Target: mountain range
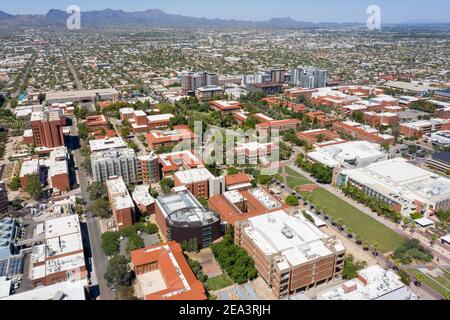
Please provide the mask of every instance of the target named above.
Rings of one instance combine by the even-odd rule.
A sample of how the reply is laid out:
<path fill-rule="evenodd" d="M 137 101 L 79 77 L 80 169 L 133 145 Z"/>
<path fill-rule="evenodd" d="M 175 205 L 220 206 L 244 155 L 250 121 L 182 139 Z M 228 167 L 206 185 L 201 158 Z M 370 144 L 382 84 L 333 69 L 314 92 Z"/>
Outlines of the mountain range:
<path fill-rule="evenodd" d="M 298 21 L 292 19 L 288 17 L 284 18 L 275 18 L 265 21 L 249 21 L 199 18 L 166 13 L 158 9 L 151 9 L 144 11 L 127 12 L 120 10 L 104 9 L 106 10 L 81 12 L 81 22 L 82 26 L 95 27 L 129 26 L 177 27 L 267 27 L 290 28 L 314 28 L 326 26 L 343 25 L 335 23 L 317 23 Z M 32 26 L 65 26 L 68 15 L 64 10 L 51 9 L 44 15 L 13 15 L 0 11 L 0 21 L 3 25 Z M 345 24 L 348 25 L 357 25 L 355 24 Z"/>

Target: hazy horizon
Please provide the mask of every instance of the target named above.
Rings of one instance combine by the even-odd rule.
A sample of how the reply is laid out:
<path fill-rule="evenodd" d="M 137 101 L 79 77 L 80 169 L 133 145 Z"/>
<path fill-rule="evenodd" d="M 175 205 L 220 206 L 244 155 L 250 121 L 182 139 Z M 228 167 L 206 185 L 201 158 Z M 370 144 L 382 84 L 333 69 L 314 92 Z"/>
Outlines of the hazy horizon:
<path fill-rule="evenodd" d="M 387 0 L 370 1 L 364 0 L 348 0 L 344 1 L 326 0 L 319 0 L 314 2 L 299 0 L 283 0 L 275 2 L 266 0 L 247 0 L 243 1 L 233 0 L 217 3 L 205 0 L 193 0 L 189 1 L 179 0 L 164 1 L 160 0 L 143 1 L 129 0 L 125 3 L 117 0 L 98 0 L 94 2 L 85 0 L 49 0 L 36 2 L 35 0 L 22 0 L 15 2 L 9 1 L 0 5 L 0 10 L 10 14 L 45 14 L 51 9 L 65 10 L 68 6 L 74 4 L 79 6 L 82 11 L 88 11 L 109 9 L 128 11 L 143 11 L 149 9 L 159 9 L 167 13 L 196 17 L 259 21 L 282 17 L 289 17 L 299 21 L 320 22 L 355 23 L 364 23 L 369 15 L 365 12 L 369 5 L 378 5 L 381 9 L 382 23 L 449 23 L 450 2 L 446 0 L 431 0 L 426 2 L 417 0 L 408 1 L 404 0 L 391 1 Z"/>

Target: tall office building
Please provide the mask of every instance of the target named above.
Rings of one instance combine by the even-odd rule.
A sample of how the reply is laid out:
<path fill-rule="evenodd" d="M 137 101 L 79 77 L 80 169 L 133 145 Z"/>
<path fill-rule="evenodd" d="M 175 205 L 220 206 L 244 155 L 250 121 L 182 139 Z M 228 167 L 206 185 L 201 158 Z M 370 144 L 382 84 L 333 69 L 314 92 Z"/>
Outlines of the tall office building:
<path fill-rule="evenodd" d="M 278 68 L 274 68 L 270 70 L 271 82 L 276 83 L 284 83 L 285 81 L 285 69 Z"/>
<path fill-rule="evenodd" d="M 219 82 L 219 78 L 217 74 L 214 73 L 202 72 L 195 73 L 191 72 L 183 73 L 181 81 L 182 85 L 182 89 L 184 93 L 192 92 L 196 90 L 197 88 L 205 86 L 217 86 Z"/>
<path fill-rule="evenodd" d="M 293 70 L 292 75 L 292 82 L 297 85 L 303 88 L 307 88 L 312 89 L 317 88 L 326 87 L 328 74 L 327 70 L 320 69 L 309 67 L 304 67 L 300 66 Z"/>

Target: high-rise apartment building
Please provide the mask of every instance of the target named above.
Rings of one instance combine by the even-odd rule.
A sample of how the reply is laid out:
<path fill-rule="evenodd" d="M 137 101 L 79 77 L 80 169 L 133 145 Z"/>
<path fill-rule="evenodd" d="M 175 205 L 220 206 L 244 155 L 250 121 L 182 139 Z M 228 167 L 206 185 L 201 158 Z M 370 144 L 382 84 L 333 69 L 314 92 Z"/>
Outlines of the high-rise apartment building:
<path fill-rule="evenodd" d="M 138 166 L 136 154 L 133 149 L 112 149 L 102 152 L 94 153 L 91 157 L 92 174 L 93 174 L 94 181 L 104 183 L 112 177 L 122 177 L 127 184 L 138 182 Z"/>
<path fill-rule="evenodd" d="M 182 89 L 184 93 L 192 92 L 193 93 L 197 88 L 205 86 L 218 86 L 219 82 L 219 76 L 214 73 L 203 72 L 195 73 L 191 72 L 183 73 L 181 81 Z"/>
<path fill-rule="evenodd" d="M 319 69 L 311 67 L 304 67 L 300 66 L 293 70 L 292 75 L 293 83 L 303 88 L 309 88 L 309 89 L 326 87 L 328 74 L 327 70 Z"/>

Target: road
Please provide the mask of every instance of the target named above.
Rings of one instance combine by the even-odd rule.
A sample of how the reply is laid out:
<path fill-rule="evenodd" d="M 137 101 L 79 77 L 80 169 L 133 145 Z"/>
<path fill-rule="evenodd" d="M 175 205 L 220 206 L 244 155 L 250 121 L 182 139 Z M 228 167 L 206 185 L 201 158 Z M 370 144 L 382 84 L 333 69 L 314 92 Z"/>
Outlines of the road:
<path fill-rule="evenodd" d="M 92 279 L 97 281 L 99 286 L 101 300 L 115 300 L 115 294 L 109 287 L 103 276 L 106 271 L 108 259 L 101 248 L 101 229 L 99 221 L 93 216 L 91 212 L 87 210 L 91 203 L 87 188 L 89 184 L 89 179 L 84 170 L 80 170 L 81 163 L 84 161 L 84 157 L 80 154 L 80 148 L 74 151 L 75 161 L 78 168 L 78 177 L 83 199 L 86 202 L 85 211 L 87 217 L 86 221 L 87 229 L 89 235 L 90 249 L 93 265 L 93 274 Z M 71 128 L 71 137 L 77 137 L 78 135 L 77 123 L 75 117 L 73 119 L 73 124 Z"/>
<path fill-rule="evenodd" d="M 76 71 L 66 53 L 65 48 L 61 41 L 60 40 L 60 44 L 62 52 L 67 64 L 70 71 L 73 77 L 73 78 L 78 90 L 82 90 L 84 89 L 82 84 L 79 79 Z"/>

